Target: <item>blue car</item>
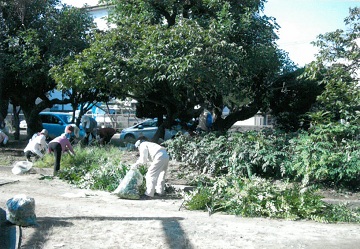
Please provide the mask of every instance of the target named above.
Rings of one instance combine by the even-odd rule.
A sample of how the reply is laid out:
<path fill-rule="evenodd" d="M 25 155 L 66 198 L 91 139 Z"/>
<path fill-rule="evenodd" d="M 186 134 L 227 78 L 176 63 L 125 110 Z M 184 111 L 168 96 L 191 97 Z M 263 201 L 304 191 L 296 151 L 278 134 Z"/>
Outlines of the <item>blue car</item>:
<path fill-rule="evenodd" d="M 56 112 L 41 112 L 39 114 L 41 118 L 43 127 L 45 129 L 48 131 L 48 139 L 52 139 L 64 133 L 65 129 L 66 126 L 73 123 L 72 120 L 72 114 L 68 113 Z M 85 135 L 85 133 L 81 126 L 80 129 L 80 138 L 83 138 Z"/>

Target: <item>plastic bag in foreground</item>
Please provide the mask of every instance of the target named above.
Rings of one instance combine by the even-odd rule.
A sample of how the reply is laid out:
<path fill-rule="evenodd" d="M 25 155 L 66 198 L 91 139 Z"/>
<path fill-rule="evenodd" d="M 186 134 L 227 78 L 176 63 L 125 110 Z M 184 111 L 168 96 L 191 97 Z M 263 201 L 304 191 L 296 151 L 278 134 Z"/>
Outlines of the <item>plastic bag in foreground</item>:
<path fill-rule="evenodd" d="M 25 195 L 17 195 L 7 201 L 6 204 L 7 208 L 6 213 L 6 219 L 10 222 L 17 225 L 22 226 L 28 226 L 35 225 L 37 224 L 36 220 L 35 209 L 35 200 L 32 198 Z"/>
<path fill-rule="evenodd" d="M 143 177 L 139 170 L 137 169 L 130 169 L 125 176 L 121 181 L 118 187 L 113 193 L 117 195 L 121 198 L 128 199 L 140 199 L 139 187 L 141 186 L 143 181 Z"/>

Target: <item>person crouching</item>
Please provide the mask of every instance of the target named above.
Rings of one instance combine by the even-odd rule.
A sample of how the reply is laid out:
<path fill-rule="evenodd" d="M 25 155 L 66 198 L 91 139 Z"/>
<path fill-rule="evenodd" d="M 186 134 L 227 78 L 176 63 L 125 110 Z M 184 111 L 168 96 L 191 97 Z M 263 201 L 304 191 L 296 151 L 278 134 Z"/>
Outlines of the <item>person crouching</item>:
<path fill-rule="evenodd" d="M 37 160 L 43 157 L 48 147 L 48 144 L 46 143 L 46 139 L 48 135 L 48 131 L 45 129 L 44 128 L 41 132 L 37 133 L 35 133 L 31 139 L 30 138 L 29 142 L 25 148 L 24 151 L 27 161 L 29 161 L 31 160 L 31 156 L 35 156 L 35 160 Z"/>

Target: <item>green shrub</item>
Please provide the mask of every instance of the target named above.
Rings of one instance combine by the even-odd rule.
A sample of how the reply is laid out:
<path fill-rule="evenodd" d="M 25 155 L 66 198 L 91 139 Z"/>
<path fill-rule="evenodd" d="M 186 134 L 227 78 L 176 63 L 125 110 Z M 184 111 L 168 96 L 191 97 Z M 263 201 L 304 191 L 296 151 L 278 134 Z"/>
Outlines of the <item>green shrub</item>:
<path fill-rule="evenodd" d="M 283 177 L 285 172 L 285 161 L 288 160 L 286 151 L 286 147 L 290 136 L 288 134 L 275 130 L 265 129 L 260 131 L 251 131 L 243 133 L 234 133 L 231 137 L 233 150 L 230 160 L 230 172 L 235 175 L 251 177 L 254 175 L 269 178 L 275 178 L 279 179 Z"/>
<path fill-rule="evenodd" d="M 67 154 L 64 155 L 62 159 L 61 166 L 58 176 L 63 179 L 82 188 L 96 189 L 100 190 L 113 191 L 118 186 L 120 179 L 122 179 L 128 170 L 127 166 L 121 162 L 121 153 L 116 147 L 97 147 L 94 146 L 90 147 L 82 147 L 84 148 L 76 147 L 75 150 L 76 156 L 73 157 Z"/>
<path fill-rule="evenodd" d="M 276 178 L 280 178 L 284 175 L 285 169 L 285 161 L 288 160 L 286 150 L 290 136 L 282 132 L 270 130 L 264 130 L 260 131 L 252 131 L 241 133 L 230 133 L 218 135 L 213 133 L 210 133 L 203 136 L 189 137 L 182 136 L 166 142 L 166 146 L 172 158 L 185 163 L 190 167 L 204 174 L 208 174 L 214 176 L 218 176 L 229 173 L 240 176 L 250 177 L 253 175 Z"/>
<path fill-rule="evenodd" d="M 61 160 L 61 166 L 57 176 L 81 188 L 84 188 L 100 190 L 111 191 L 115 190 L 129 169 L 128 165 L 122 162 L 122 153 L 118 148 L 111 146 L 102 147 L 92 146 L 88 147 L 74 146 L 75 156 L 71 156 L 70 154 L 66 153 L 63 154 Z M 35 167 L 53 167 L 54 163 L 54 158 L 53 154 L 46 154 L 43 159 L 36 162 Z M 146 168 L 144 167 L 140 167 L 140 171 L 143 175 L 146 174 Z"/>
<path fill-rule="evenodd" d="M 328 186 L 343 187 L 353 189 L 359 188 L 360 178 L 360 127 L 356 126 L 336 124 L 317 126 L 307 131 L 300 131 L 296 133 L 286 133 L 279 131 L 266 129 L 259 131 L 219 134 L 212 133 L 201 136 L 189 137 L 182 136 L 166 142 L 166 146 L 172 158 L 182 162 L 193 171 L 212 176 L 220 176 L 226 174 L 249 178 L 256 176 L 268 179 L 287 179 L 301 181 L 305 185 L 316 183 L 326 184 Z"/>
<path fill-rule="evenodd" d="M 231 151 L 230 146 L 232 145 L 228 143 L 228 136 L 219 135 L 214 133 L 208 133 L 206 134 L 193 137 L 179 136 L 174 139 L 166 141 L 165 144 L 170 155 L 173 159 L 184 162 L 193 169 L 204 174 L 219 175 L 227 173 L 228 167 L 228 163 Z"/>
<path fill-rule="evenodd" d="M 288 174 L 294 175 L 303 182 L 304 185 L 319 183 L 334 187 L 344 187 L 352 189 L 358 189 L 360 181 L 360 145 L 359 141 L 360 127 L 347 125 L 335 124 L 327 125 L 317 126 L 308 133 L 303 132 L 296 138 L 291 141 L 291 148 L 288 152 L 292 155 L 287 166 Z"/>
<path fill-rule="evenodd" d="M 188 196 L 188 200 L 186 203 L 186 207 L 190 210 L 204 210 L 209 208 L 209 204 L 211 203 L 211 192 L 209 188 L 207 187 L 202 187 L 204 188 L 199 188 L 192 192 L 190 196 Z"/>
<path fill-rule="evenodd" d="M 316 188 L 301 188 L 298 184 L 276 181 L 278 182 L 269 181 L 262 178 L 254 177 L 252 179 L 238 178 L 231 176 L 218 177 L 210 184 L 201 184 L 193 191 L 186 196 L 185 206 L 191 210 L 206 210 L 211 213 L 220 211 L 245 217 L 261 217 L 282 218 L 290 220 L 307 219 L 314 220 L 320 222 L 360 222 L 360 210 L 351 210 L 345 205 L 334 205 L 328 204 L 321 200 L 321 196 L 316 194 Z"/>

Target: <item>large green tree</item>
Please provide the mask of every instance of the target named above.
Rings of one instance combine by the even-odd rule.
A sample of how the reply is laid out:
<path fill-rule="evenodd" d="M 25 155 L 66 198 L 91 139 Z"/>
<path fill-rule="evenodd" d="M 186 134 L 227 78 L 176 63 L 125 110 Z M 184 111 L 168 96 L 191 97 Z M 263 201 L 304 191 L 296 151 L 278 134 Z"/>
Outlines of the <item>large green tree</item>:
<path fill-rule="evenodd" d="M 56 104 L 70 103 L 70 99 L 61 100 L 51 98 L 51 93 L 56 87 L 56 83 L 49 75 L 49 70 L 56 65 L 62 65 L 66 62 L 65 58 L 76 55 L 89 45 L 89 41 L 87 37 L 92 33 L 88 33 L 94 26 L 93 20 L 87 12 L 83 9 L 74 8 L 60 4 L 59 0 L 0 0 L 1 11 L 6 29 L 5 38 L 1 40 L 1 45 L 5 54 L 4 78 L 0 87 L 2 89 L 7 89 L 6 94 L 3 98 L 8 99 L 15 105 L 21 107 L 28 124 L 28 136 L 41 128 L 41 121 L 38 115 L 39 112 Z"/>
<path fill-rule="evenodd" d="M 6 38 L 6 28 L 5 21 L 3 17 L 1 10 L 0 12 L 0 129 L 3 128 L 4 124 L 4 120 L 7 114 L 8 104 L 8 99 L 6 96 L 7 88 L 1 86 L 5 86 L 5 58 L 6 54 L 4 48 L 4 42 Z M 0 8 L 2 8 L 1 4 Z"/>
<path fill-rule="evenodd" d="M 216 117 L 214 130 L 228 130 L 236 121 L 246 119 L 254 115 L 262 108 L 275 76 L 279 73 L 287 61 L 284 53 L 277 48 L 275 31 L 278 27 L 273 18 L 262 15 L 265 0 L 182 1 L 162 1 L 146 0 L 118 1 L 105 0 L 105 3 L 111 4 L 114 8 L 109 20 L 117 25 L 90 47 L 92 55 L 98 53 L 100 46 L 107 52 L 98 59 L 103 61 L 102 67 L 94 68 L 98 72 L 102 71 L 106 81 L 110 83 L 109 91 L 119 97 L 133 97 L 144 104 L 151 103 L 152 108 L 160 108 L 156 113 L 165 115 L 169 125 L 174 118 L 184 119 L 196 116 L 201 112 L 201 108 L 196 111 L 193 107 L 198 106 L 212 110 Z M 226 105 L 232 112 L 225 118 L 221 118 L 221 111 Z M 82 76 L 86 78 L 86 73 Z"/>
<path fill-rule="evenodd" d="M 307 66 L 304 76 L 311 78 L 309 79 L 321 78 L 320 84 L 324 87 L 324 92 L 317 98 L 317 109 L 312 114 L 312 119 L 314 123 L 320 123 L 325 124 L 333 122 L 343 121 L 355 124 L 359 122 L 360 114 L 360 88 L 359 79 L 360 57 L 360 8 L 350 9 L 349 15 L 344 21 L 346 26 L 346 30 L 339 29 L 335 31 L 320 35 L 314 43 L 319 49 L 316 60 Z"/>

